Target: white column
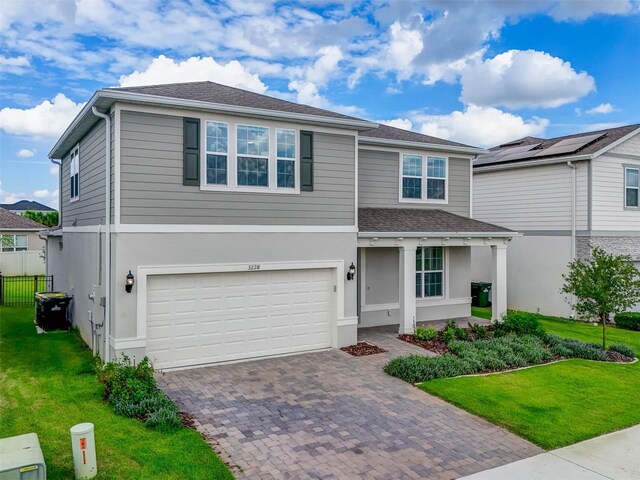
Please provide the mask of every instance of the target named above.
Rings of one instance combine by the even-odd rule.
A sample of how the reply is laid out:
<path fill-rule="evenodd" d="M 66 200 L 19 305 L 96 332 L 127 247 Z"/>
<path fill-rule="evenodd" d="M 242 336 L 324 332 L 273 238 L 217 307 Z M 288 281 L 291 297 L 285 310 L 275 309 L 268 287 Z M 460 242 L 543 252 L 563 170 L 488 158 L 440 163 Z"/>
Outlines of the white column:
<path fill-rule="evenodd" d="M 492 320 L 500 320 L 507 311 L 507 244 L 503 245 L 495 245 L 491 246 L 492 254 Z"/>
<path fill-rule="evenodd" d="M 417 246 L 403 246 L 399 248 L 400 288 L 399 294 L 400 312 L 400 317 L 399 334 L 413 334 L 415 325 L 416 317 L 416 254 Z"/>

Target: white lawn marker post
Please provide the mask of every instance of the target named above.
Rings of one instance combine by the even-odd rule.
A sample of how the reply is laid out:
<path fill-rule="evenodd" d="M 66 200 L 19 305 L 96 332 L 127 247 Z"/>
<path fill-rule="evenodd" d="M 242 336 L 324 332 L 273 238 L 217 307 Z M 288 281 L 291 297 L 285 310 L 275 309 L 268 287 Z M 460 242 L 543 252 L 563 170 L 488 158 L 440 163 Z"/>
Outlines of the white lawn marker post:
<path fill-rule="evenodd" d="M 97 468 L 95 444 L 94 431 L 94 423 L 82 423 L 74 426 L 70 429 L 72 440 L 72 446 L 75 475 L 75 479 L 91 479 L 97 475 Z"/>

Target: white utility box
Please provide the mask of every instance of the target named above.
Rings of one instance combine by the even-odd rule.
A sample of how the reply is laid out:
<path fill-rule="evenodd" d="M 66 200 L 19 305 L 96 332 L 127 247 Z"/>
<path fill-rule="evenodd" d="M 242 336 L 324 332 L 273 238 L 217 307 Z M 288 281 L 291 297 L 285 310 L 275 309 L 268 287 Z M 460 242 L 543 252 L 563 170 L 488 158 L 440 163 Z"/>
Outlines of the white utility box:
<path fill-rule="evenodd" d="M 0 439 L 0 480 L 46 480 L 46 467 L 43 455 L 40 446 L 37 434 L 33 433 Z"/>

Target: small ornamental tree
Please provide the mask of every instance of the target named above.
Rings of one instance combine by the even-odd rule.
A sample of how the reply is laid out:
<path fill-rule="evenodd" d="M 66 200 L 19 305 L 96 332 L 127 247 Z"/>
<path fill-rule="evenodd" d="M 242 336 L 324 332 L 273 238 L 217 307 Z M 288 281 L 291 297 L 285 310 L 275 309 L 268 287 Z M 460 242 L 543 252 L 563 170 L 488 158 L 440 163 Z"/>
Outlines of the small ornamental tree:
<path fill-rule="evenodd" d="M 35 211 L 31 211 L 29 210 L 24 212 L 24 217 L 32 220 L 48 227 L 55 227 L 58 223 L 59 213 L 56 211 L 43 212 Z"/>
<path fill-rule="evenodd" d="M 575 260 L 569 264 L 569 273 L 563 276 L 565 283 L 560 291 L 574 296 L 575 301 L 570 302 L 579 314 L 597 316 L 602 323 L 602 346 L 605 350 L 606 330 L 606 322 L 611 314 L 615 314 L 629 309 L 640 301 L 640 271 L 634 267 L 630 256 L 610 254 L 598 247 L 594 247 L 590 260 Z"/>

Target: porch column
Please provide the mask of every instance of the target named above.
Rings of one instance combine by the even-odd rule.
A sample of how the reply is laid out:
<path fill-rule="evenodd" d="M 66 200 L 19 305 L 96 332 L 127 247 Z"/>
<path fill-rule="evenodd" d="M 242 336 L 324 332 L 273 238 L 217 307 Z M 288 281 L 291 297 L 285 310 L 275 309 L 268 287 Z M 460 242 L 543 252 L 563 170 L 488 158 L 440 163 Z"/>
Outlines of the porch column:
<path fill-rule="evenodd" d="M 415 325 L 416 317 L 416 254 L 417 246 L 401 246 L 399 249 L 399 265 L 400 273 L 399 278 L 400 282 L 399 303 L 400 303 L 399 334 L 413 334 Z"/>
<path fill-rule="evenodd" d="M 503 245 L 495 245 L 491 246 L 492 254 L 492 320 L 500 320 L 507 311 L 507 244 Z"/>

